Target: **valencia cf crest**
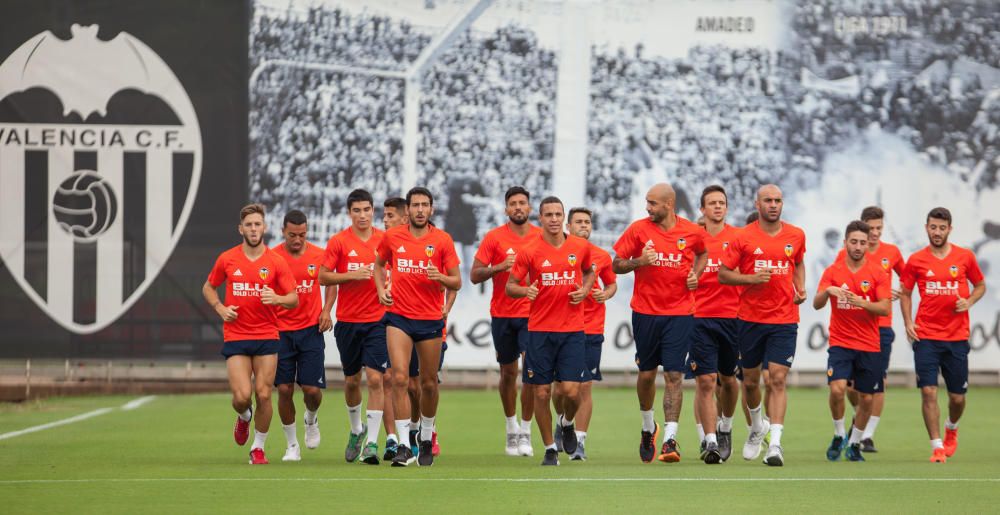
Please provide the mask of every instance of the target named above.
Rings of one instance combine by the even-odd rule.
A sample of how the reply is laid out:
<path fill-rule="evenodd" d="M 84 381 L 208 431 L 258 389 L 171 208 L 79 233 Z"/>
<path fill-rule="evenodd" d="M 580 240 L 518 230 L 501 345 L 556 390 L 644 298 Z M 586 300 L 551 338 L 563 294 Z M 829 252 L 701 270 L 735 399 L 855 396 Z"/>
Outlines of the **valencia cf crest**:
<path fill-rule="evenodd" d="M 785 251 L 786 256 L 791 257 L 792 254 L 794 250 L 794 248 L 791 244 L 787 244 L 784 248 L 784 253 Z"/>
<path fill-rule="evenodd" d="M 568 257 L 568 261 L 570 265 L 575 265 L 577 261 L 577 258 L 575 254 L 569 254 Z"/>
<path fill-rule="evenodd" d="M 269 275 L 269 270 L 267 267 L 263 267 L 259 269 L 259 276 L 261 280 L 266 281 L 268 279 Z"/>
<path fill-rule="evenodd" d="M 890 262 L 888 258 L 883 257 L 881 260 L 881 265 L 885 271 L 889 270 L 890 264 Z"/>
<path fill-rule="evenodd" d="M 866 280 L 863 280 L 860 284 L 861 289 L 863 293 L 867 293 L 871 286 L 870 282 Z"/>
<path fill-rule="evenodd" d="M 953 265 L 949 267 L 949 271 L 950 275 L 954 278 L 958 278 L 957 277 L 959 270 L 957 266 Z"/>
<path fill-rule="evenodd" d="M 434 255 L 435 249 L 433 245 L 427 245 L 425 248 L 425 253 L 428 258 L 432 257 Z"/>
<path fill-rule="evenodd" d="M 723 250 L 726 250 L 728 248 L 729 242 L 723 242 L 722 244 Z"/>
<path fill-rule="evenodd" d="M 181 82 L 158 53 L 132 34 L 120 31 L 108 40 L 98 38 L 98 25 L 73 25 L 70 39 L 64 40 L 47 30 L 32 37 L 7 56 L 0 56 L 0 188 L 3 196 L 0 220 L 0 257 L 16 281 L 37 306 L 62 327 L 77 334 L 92 334 L 112 324 L 141 298 L 168 261 L 187 224 L 201 179 L 202 139 L 196 111 Z"/>
<path fill-rule="evenodd" d="M 307 272 L 310 277 L 315 277 L 316 273 L 316 265 L 314 264 L 309 264 L 307 267 Z"/>
<path fill-rule="evenodd" d="M 679 250 L 683 250 L 686 246 L 686 242 L 685 238 L 679 238 L 677 241 L 677 246 Z"/>

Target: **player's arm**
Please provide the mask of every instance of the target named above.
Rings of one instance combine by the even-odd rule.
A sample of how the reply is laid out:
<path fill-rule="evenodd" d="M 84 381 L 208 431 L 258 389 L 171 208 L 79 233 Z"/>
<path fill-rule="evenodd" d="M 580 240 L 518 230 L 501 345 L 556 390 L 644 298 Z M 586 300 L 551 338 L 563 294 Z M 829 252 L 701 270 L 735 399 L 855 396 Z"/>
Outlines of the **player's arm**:
<path fill-rule="evenodd" d="M 891 301 L 889 298 L 881 299 L 875 302 L 868 301 L 857 295 L 852 292 L 845 292 L 845 296 L 848 303 L 853 306 L 863 309 L 871 314 L 879 316 L 887 316 L 891 310 Z"/>
<path fill-rule="evenodd" d="M 478 259 L 474 259 L 470 273 L 470 280 L 473 285 L 476 285 L 484 282 L 492 278 L 499 271 L 491 265 L 484 263 Z"/>
<path fill-rule="evenodd" d="M 320 314 L 319 323 L 319 331 L 324 332 L 328 331 L 333 327 L 332 314 L 332 309 L 337 299 L 338 291 L 338 287 L 333 285 L 325 286 L 324 293 L 324 304 Z"/>
<path fill-rule="evenodd" d="M 377 295 L 381 304 L 387 306 L 391 306 L 393 302 L 390 294 L 386 286 L 386 277 L 385 268 L 386 262 L 379 253 L 375 260 L 374 281 L 376 288 Z"/>
<path fill-rule="evenodd" d="M 805 269 L 803 262 L 801 260 L 795 264 L 795 268 L 793 274 L 793 281 L 794 293 L 793 302 L 797 305 L 803 303 L 807 298 L 805 286 Z"/>
<path fill-rule="evenodd" d="M 576 290 L 570 293 L 570 303 L 574 305 L 583 301 L 593 288 L 596 279 L 596 275 L 592 267 L 588 266 L 583 269 L 582 282 L 581 286 Z"/>
<path fill-rule="evenodd" d="M 616 256 L 612 263 L 612 269 L 617 274 L 626 274 L 631 272 L 640 267 L 649 265 L 657 261 L 657 253 L 651 245 L 648 245 L 643 248 L 639 257 L 635 258 L 627 259 Z"/>
<path fill-rule="evenodd" d="M 603 289 L 596 288 L 592 289 L 592 298 L 599 303 L 603 303 L 612 298 L 617 292 L 617 283 L 611 283 L 605 285 Z"/>
<path fill-rule="evenodd" d="M 959 298 L 956 302 L 956 307 L 955 311 L 959 313 L 968 311 L 976 303 L 983 297 L 986 291 L 986 285 L 985 280 L 980 280 L 978 283 L 974 284 L 974 287 L 968 299 Z"/>
<path fill-rule="evenodd" d="M 457 290 L 446 289 L 445 303 L 443 307 L 442 313 L 442 317 L 446 319 L 450 313 L 457 297 Z"/>
<path fill-rule="evenodd" d="M 462 288 L 462 279 L 460 273 L 460 267 L 456 266 L 447 270 L 447 274 L 443 275 L 435 268 L 436 275 L 432 279 L 430 272 L 430 267 L 428 270 L 428 277 L 440 284 L 450 291 L 456 291 Z M 433 267 L 433 263 L 429 266 Z"/>
<path fill-rule="evenodd" d="M 237 319 L 237 314 L 238 306 L 227 306 L 222 303 L 217 292 L 216 287 L 211 284 L 210 281 L 206 281 L 203 286 L 202 294 L 206 301 L 224 322 L 231 322 Z"/>
<path fill-rule="evenodd" d="M 721 264 L 719 268 L 718 276 L 720 284 L 729 285 L 753 285 L 766 283 L 770 281 L 771 274 L 769 269 L 763 269 L 753 274 L 743 274 L 736 270 L 729 268 L 726 264 Z"/>
<path fill-rule="evenodd" d="M 366 280 L 372 277 L 373 273 L 369 267 L 364 266 L 352 271 L 343 273 L 339 273 L 329 269 L 325 266 L 321 266 L 320 271 L 320 284 L 324 286 L 335 286 L 353 281 Z"/>
<path fill-rule="evenodd" d="M 902 284 L 899 297 L 900 305 L 900 309 L 905 329 L 908 338 L 912 343 L 920 339 L 916 333 L 917 327 L 914 323 L 912 315 L 912 289 Z"/>
<path fill-rule="evenodd" d="M 708 256 L 707 251 L 700 252 L 702 253 L 697 254 L 694 262 L 686 280 L 686 285 L 689 290 L 693 290 L 697 289 L 699 280 L 707 263 Z"/>

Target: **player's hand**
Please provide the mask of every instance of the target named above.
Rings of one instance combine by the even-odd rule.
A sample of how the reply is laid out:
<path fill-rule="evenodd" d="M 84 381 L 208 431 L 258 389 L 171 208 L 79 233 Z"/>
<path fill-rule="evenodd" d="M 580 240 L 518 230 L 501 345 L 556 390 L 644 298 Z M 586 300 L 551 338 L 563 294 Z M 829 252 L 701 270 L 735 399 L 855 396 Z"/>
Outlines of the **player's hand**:
<path fill-rule="evenodd" d="M 768 283 L 771 279 L 771 268 L 763 268 L 754 274 L 753 284 L 761 284 Z"/>
<path fill-rule="evenodd" d="M 646 266 L 654 263 L 658 261 L 658 255 L 654 249 L 653 245 L 648 243 L 643 249 L 642 253 L 638 260 L 641 267 L 642 266 Z"/>
<path fill-rule="evenodd" d="M 570 300 L 570 304 L 574 305 L 578 304 L 584 300 L 589 292 L 580 285 L 577 289 L 569 293 Z"/>
<path fill-rule="evenodd" d="M 260 295 L 262 303 L 266 305 L 278 305 L 277 294 L 269 286 L 265 286 L 261 291 L 261 295 Z"/>
<path fill-rule="evenodd" d="M 956 301 L 955 308 L 955 313 L 963 313 L 968 311 L 971 306 L 968 299 L 959 297 Z"/>
<path fill-rule="evenodd" d="M 352 279 L 359 281 L 371 279 L 373 275 L 372 269 L 367 266 L 363 266 L 352 273 Z"/>
<path fill-rule="evenodd" d="M 534 301 L 537 297 L 539 293 L 538 282 L 536 279 L 527 289 L 526 295 L 529 300 Z"/>
<path fill-rule="evenodd" d="M 509 270 L 513 267 L 516 257 L 515 255 L 507 255 L 503 262 L 499 263 L 498 265 L 492 268 L 497 272 L 503 272 Z"/>
<path fill-rule="evenodd" d="M 389 289 L 385 289 L 382 293 L 379 294 L 379 301 L 382 305 L 387 306 L 393 306 L 393 300 Z"/>
<path fill-rule="evenodd" d="M 846 292 L 842 288 L 834 286 L 829 286 L 825 291 L 831 296 L 836 298 L 840 300 L 845 300 Z"/>
<path fill-rule="evenodd" d="M 848 304 L 855 307 L 863 308 L 866 301 L 859 296 L 852 292 L 847 291 L 849 292 L 845 292 L 845 299 Z"/>
<path fill-rule="evenodd" d="M 433 263 L 428 263 L 426 270 L 427 278 L 430 280 L 435 281 L 440 283 L 445 277 L 438 269 Z"/>
<path fill-rule="evenodd" d="M 332 318 L 328 312 L 322 311 L 319 320 L 319 332 L 323 333 L 329 331 L 333 326 Z"/>
<path fill-rule="evenodd" d="M 686 285 L 689 290 L 693 290 L 697 289 L 698 285 L 698 278 L 692 269 L 688 275 L 686 281 Z"/>
<path fill-rule="evenodd" d="M 793 302 L 795 305 L 799 305 L 805 302 L 807 296 L 804 291 L 798 291 L 796 288 L 793 294 Z"/>
<path fill-rule="evenodd" d="M 892 289 L 891 301 L 895 302 L 896 301 L 898 300 L 902 292 L 898 289 Z"/>
<path fill-rule="evenodd" d="M 608 298 L 603 289 L 594 287 L 592 291 L 591 296 L 595 302 L 600 303 L 604 303 Z"/>
<path fill-rule="evenodd" d="M 232 322 L 236 320 L 238 316 L 237 311 L 240 307 L 235 305 L 227 306 L 220 303 L 216 307 L 216 311 L 224 322 Z"/>
<path fill-rule="evenodd" d="M 914 343 L 919 340 L 919 335 L 918 337 L 917 331 L 918 327 L 915 324 L 911 323 L 909 324 L 904 324 L 907 337 L 910 342 Z"/>
<path fill-rule="evenodd" d="M 448 307 L 446 306 L 442 306 L 442 310 L 441 312 L 443 321 L 444 320 L 446 320 L 448 316 L 450 311 Z"/>

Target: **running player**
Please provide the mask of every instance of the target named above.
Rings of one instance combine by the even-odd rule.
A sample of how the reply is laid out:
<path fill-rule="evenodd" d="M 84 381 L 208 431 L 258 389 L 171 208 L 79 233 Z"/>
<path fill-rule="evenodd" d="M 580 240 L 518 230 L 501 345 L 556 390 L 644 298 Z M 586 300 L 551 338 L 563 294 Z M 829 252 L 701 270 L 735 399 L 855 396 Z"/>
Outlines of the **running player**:
<path fill-rule="evenodd" d="M 326 286 L 325 301 L 316 282 L 324 257 L 324 249 L 307 241 L 308 227 L 306 215 L 297 209 L 285 214 L 282 231 L 285 241 L 272 249 L 286 261 L 293 274 L 299 299 L 299 306 L 292 310 L 278 310 L 278 325 L 281 344 L 275 382 L 279 394 L 278 409 L 287 445 L 282 461 L 301 461 L 301 450 L 297 441 L 293 395 L 296 382 L 301 387 L 306 410 L 304 421 L 306 447 L 316 449 L 321 441 L 317 414 L 322 398 L 322 391 L 325 387 L 325 341 L 322 334 L 332 328 L 331 310 L 336 299 L 337 291 L 336 286 Z"/>
<path fill-rule="evenodd" d="M 888 276 L 891 284 L 893 270 L 901 277 L 905 263 L 897 246 L 881 240 L 884 226 L 884 211 L 875 205 L 863 208 L 860 220 L 869 225 L 870 234 L 867 260 L 878 265 Z M 890 356 L 895 335 L 892 325 L 892 309 L 889 314 L 879 319 L 880 345 L 880 354 L 884 370 L 881 391 L 874 393 L 872 411 L 861 440 L 861 448 L 864 453 L 877 453 L 873 438 L 884 407 L 886 382 Z M 849 383 L 847 394 L 849 400 L 856 410 L 858 403 L 858 393 Z M 892 302 L 899 298 L 898 290 L 892 289 Z M 843 249 L 837 257 L 838 261 L 843 259 L 845 253 Z"/>
<path fill-rule="evenodd" d="M 471 284 L 480 284 L 492 278 L 493 287 L 490 308 L 492 335 L 497 361 L 500 366 L 499 393 L 506 420 L 506 455 L 511 456 L 534 456 L 531 441 L 531 424 L 534 396 L 531 383 L 523 383 L 520 396 L 522 413 L 520 427 L 516 418 L 518 358 L 523 359 L 528 336 L 528 315 L 531 303 L 525 298 L 515 299 L 506 294 L 505 287 L 517 254 L 528 242 L 537 239 L 540 229 L 528 221 L 531 211 L 529 191 L 519 186 L 508 188 L 505 197 L 507 223 L 488 232 L 484 237 L 475 256 L 470 275 Z"/>
<path fill-rule="evenodd" d="M 385 319 L 390 359 L 396 366 L 392 368 L 393 383 L 401 387 L 393 389 L 397 434 L 409 432 L 409 398 L 402 385 L 407 383 L 410 358 L 415 346 L 421 363 L 439 363 L 442 346 L 444 288 L 458 290 L 461 286 L 459 262 L 451 236 L 427 223 L 433 214 L 433 195 L 424 187 L 414 187 L 406 195 L 409 224 L 397 226 L 389 230 L 378 249 L 375 262 L 375 283 L 379 302 L 388 307 Z M 420 371 L 421 396 L 420 403 L 421 419 L 420 423 L 419 464 L 426 467 L 433 464 L 432 440 L 438 403 L 437 370 L 433 367 L 423 367 Z M 407 466 L 417 460 L 408 446 L 400 446 L 392 466 Z M 385 272 L 387 263 L 392 263 L 391 288 L 387 287 Z"/>
<path fill-rule="evenodd" d="M 402 434 L 398 435 L 399 442 L 388 436 L 396 434 L 395 418 L 394 397 L 393 391 L 394 387 L 391 379 L 392 373 L 387 373 L 383 380 L 384 404 L 383 424 L 387 435 L 385 451 L 383 461 L 391 462 L 396 455 L 399 443 L 405 444 Z M 383 203 L 383 224 L 386 231 L 398 225 L 404 225 L 409 223 L 406 211 L 406 202 L 404 198 L 398 197 L 389 197 Z M 418 451 L 417 438 L 419 419 L 419 409 L 417 409 L 417 419 L 411 423 L 410 432 L 410 440 L 411 450 L 415 456 Z M 411 378 L 407 387 L 411 402 L 411 408 L 414 404 L 414 391 L 410 388 L 417 388 L 415 379 Z M 391 274 L 391 266 L 387 265 L 386 272 L 388 281 Z M 419 407 L 419 401 L 415 404 Z"/>
<path fill-rule="evenodd" d="M 586 345 L 586 363 L 591 379 L 581 384 L 579 407 L 575 419 L 578 444 L 577 449 L 571 456 L 571 460 L 586 460 L 585 442 L 593 410 L 592 389 L 592 381 L 601 381 L 600 361 L 604 339 L 606 308 L 605 303 L 614 296 L 617 291 L 616 276 L 611 268 L 612 260 L 610 254 L 591 242 L 590 248 L 595 274 L 595 285 L 584 301 L 584 313 Z M 569 210 L 569 217 L 566 227 L 569 233 L 589 241 L 592 232 L 593 214 L 588 208 L 576 207 Z M 553 393 L 553 401 L 557 415 L 564 415 L 563 399 L 557 387 Z M 556 423 L 554 431 L 554 439 L 557 445 L 557 449 L 561 451 L 562 426 Z M 557 386 L 561 381 L 557 378 Z"/>
<path fill-rule="evenodd" d="M 662 366 L 666 382 L 663 399 L 665 423 L 662 447 L 658 459 L 663 462 L 680 462 L 680 451 L 676 438 L 682 399 L 682 384 L 694 321 L 694 291 L 708 259 L 705 244 L 706 231 L 693 223 L 675 214 L 676 194 L 670 185 L 662 183 L 652 187 L 645 198 L 649 217 L 632 223 L 614 245 L 615 257 L 612 268 L 616 274 L 626 274 L 635 270 L 632 302 L 632 323 L 636 348 L 636 361 L 639 371 L 636 388 L 642 417 L 642 428 L 639 452 L 642 462 L 651 462 L 655 454 L 655 442 L 659 429 L 654 420 L 655 383 L 658 368 Z"/>
<path fill-rule="evenodd" d="M 557 392 L 563 399 L 564 414 L 557 421 L 562 427 L 562 441 L 564 450 L 571 455 L 577 451 L 578 443 L 574 422 L 580 399 L 580 383 L 590 380 L 586 362 L 586 344 L 583 301 L 593 288 L 595 276 L 591 260 L 590 243 L 583 239 L 563 232 L 564 206 L 558 198 L 550 196 L 543 199 L 539 207 L 542 234 L 519 252 L 506 285 L 506 293 L 514 298 L 528 298 L 531 303 L 528 324 L 529 338 L 525 354 L 525 363 L 522 382 L 533 385 L 535 417 L 545 446 L 545 454 L 542 465 L 559 465 L 558 453 L 553 437 L 549 386 L 557 377 L 560 381 Z M 526 278 L 531 286 L 523 286 Z"/>
<path fill-rule="evenodd" d="M 882 361 L 880 353 L 879 319 L 891 311 L 891 278 L 879 264 L 867 259 L 870 234 L 869 226 L 864 221 L 852 221 L 845 230 L 844 257 L 838 259 L 823 272 L 813 304 L 816 310 L 823 309 L 832 296 L 829 329 L 828 382 L 830 390 L 829 403 L 834 425 L 834 435 L 826 454 L 830 461 L 838 460 L 846 445 L 845 458 L 850 461 L 865 461 L 860 443 L 871 413 L 874 393 L 881 391 L 884 382 Z M 860 397 L 849 441 L 845 441 L 845 395 L 848 381 L 852 381 Z"/>
<path fill-rule="evenodd" d="M 411 449 L 415 455 L 419 457 L 419 431 L 421 390 L 419 380 L 419 358 L 414 347 L 411 357 L 407 390 L 410 401 L 410 424 L 409 438 Z M 444 356 L 447 349 L 447 319 L 457 297 L 457 291 L 444 288 L 445 294 L 445 303 L 442 309 L 442 318 L 445 325 L 442 331 L 442 345 L 441 356 L 437 366 L 438 375 L 443 366 Z M 440 448 L 435 425 L 431 440 L 432 444 L 432 453 L 435 457 L 440 455 Z"/>
<path fill-rule="evenodd" d="M 956 452 L 958 444 L 958 422 L 965 409 L 968 382 L 969 324 L 969 310 L 986 292 L 984 276 L 973 253 L 969 250 L 947 242 L 952 228 L 951 212 L 942 206 L 929 211 L 925 227 L 930 245 L 908 257 L 901 283 L 901 309 L 907 336 L 913 344 L 915 368 L 922 397 L 922 412 L 932 449 L 931 462 L 943 463 Z M 945 437 L 943 443 L 940 436 L 940 414 L 937 402 L 938 372 L 944 377 L 949 394 L 949 416 L 945 425 Z M 916 320 L 912 319 L 912 290 L 919 289 L 920 299 Z M 969 283 L 973 286 L 970 294 Z"/>
<path fill-rule="evenodd" d="M 375 465 L 379 464 L 378 451 L 378 437 L 384 414 L 384 375 L 389 363 L 386 342 L 386 333 L 382 321 L 384 311 L 375 294 L 375 283 L 373 279 L 373 266 L 376 250 L 386 234 L 373 226 L 373 200 L 370 193 L 362 189 L 356 189 L 347 196 L 347 209 L 352 222 L 351 226 L 330 238 L 327 245 L 320 275 L 322 285 L 338 285 L 337 318 L 334 333 L 345 377 L 345 397 L 350 429 L 348 441 L 345 451 L 345 461 L 352 462 L 361 459 L 363 463 Z M 361 372 L 364 368 L 368 394 L 366 417 L 367 423 L 363 423 L 361 417 Z M 387 442 L 399 440 L 393 433 L 387 436 Z"/>
<path fill-rule="evenodd" d="M 724 188 L 713 184 L 704 189 L 701 196 L 701 208 L 707 233 L 705 244 L 708 255 L 708 261 L 695 292 L 695 321 L 690 366 L 697 382 L 697 393 L 695 407 L 705 433 L 705 443 L 701 458 L 706 464 L 715 464 L 726 461 L 731 454 L 733 417 L 739 394 L 739 383 L 735 375 L 739 367 L 737 340 L 737 312 L 739 305 L 740 288 L 719 284 L 718 272 L 724 252 L 740 230 L 725 222 L 728 209 L 728 198 Z M 717 381 L 721 382 L 718 407 L 715 398 Z"/>
<path fill-rule="evenodd" d="M 751 414 L 753 428 L 743 448 L 743 459 L 751 460 L 759 456 L 765 435 L 770 434 L 770 442 L 763 462 L 770 466 L 783 466 L 781 441 L 787 404 L 786 377 L 794 359 L 799 316 L 798 307 L 806 299 L 803 261 L 805 250 L 805 234 L 801 229 L 781 220 L 783 202 L 782 191 L 774 184 L 759 187 L 755 204 L 759 215 L 758 221 L 745 227 L 729 245 L 719 269 L 719 280 L 721 284 L 744 285 L 737 317 L 741 321 L 738 338 L 744 378 L 744 391 Z M 769 409 L 770 423 L 763 418 L 759 385 L 762 362 L 767 359 L 771 386 Z"/>
<path fill-rule="evenodd" d="M 252 417 L 251 394 L 255 393 L 257 412 L 253 442 L 250 453 L 250 464 L 268 464 L 264 448 L 272 416 L 271 396 L 277 363 L 279 344 L 278 324 L 275 306 L 291 310 L 299 304 L 293 275 L 286 262 L 262 243 L 266 231 L 264 206 L 252 203 L 241 209 L 238 230 L 243 238 L 243 243 L 222 253 L 217 259 L 203 287 L 203 297 L 223 321 L 223 349 L 232 396 L 232 405 L 238 415 L 234 430 L 234 439 L 238 445 L 244 445 L 249 437 L 249 423 Z M 217 289 L 223 282 L 227 283 L 225 305 L 220 301 Z"/>

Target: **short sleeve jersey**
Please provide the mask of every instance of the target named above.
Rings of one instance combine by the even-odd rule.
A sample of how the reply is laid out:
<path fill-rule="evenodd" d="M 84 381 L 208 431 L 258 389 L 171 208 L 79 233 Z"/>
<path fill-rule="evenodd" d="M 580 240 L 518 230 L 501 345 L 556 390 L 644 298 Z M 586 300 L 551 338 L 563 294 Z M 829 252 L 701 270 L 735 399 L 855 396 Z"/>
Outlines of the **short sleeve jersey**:
<path fill-rule="evenodd" d="M 928 246 L 914 253 L 908 260 L 901 280 L 902 286 L 908 290 L 918 289 L 920 297 L 915 323 L 918 337 L 923 340 L 958 341 L 968 340 L 970 333 L 969 312 L 955 313 L 955 304 L 959 298 L 968 298 L 971 292 L 969 284 L 976 284 L 984 280 L 984 276 L 973 253 L 969 250 L 952 244 L 950 253 L 942 259 L 935 257 Z"/>
<path fill-rule="evenodd" d="M 612 260 L 610 254 L 601 248 L 591 243 L 590 248 L 592 265 L 596 275 L 594 287 L 602 289 L 608 285 L 616 283 L 616 275 L 612 269 Z M 594 301 L 592 291 L 584 301 L 585 335 L 600 335 L 604 333 L 606 313 L 606 304 Z"/>
<path fill-rule="evenodd" d="M 871 314 L 863 308 L 854 306 L 831 295 L 830 300 L 831 306 L 829 333 L 830 346 L 837 346 L 860 351 L 880 352 L 879 316 Z M 857 271 L 852 272 L 846 263 L 845 259 L 838 259 L 824 271 L 819 283 L 817 294 L 831 286 L 835 286 L 852 293 L 870 302 L 876 302 L 891 298 L 891 283 L 884 270 L 875 262 L 866 260 Z"/>
<path fill-rule="evenodd" d="M 695 318 L 736 318 L 739 306 L 740 286 L 724 285 L 719 282 L 718 273 L 722 258 L 729 245 L 738 234 L 739 229 L 726 224 L 720 232 L 714 236 L 706 232 L 705 244 L 708 254 L 708 260 L 705 268 L 699 280 L 698 288 L 694 291 L 695 301 Z"/>
<path fill-rule="evenodd" d="M 383 261 L 392 263 L 390 290 L 393 302 L 387 311 L 415 320 L 441 320 L 444 301 L 444 291 L 440 284 L 427 278 L 427 266 L 432 263 L 444 275 L 449 269 L 459 266 L 459 261 L 451 235 L 430 225 L 427 232 L 419 238 L 412 235 L 410 225 L 400 225 L 387 231 L 376 252 Z"/>
<path fill-rule="evenodd" d="M 222 253 L 217 259 L 208 277 L 208 283 L 217 288 L 226 281 L 225 305 L 238 307 L 236 320 L 223 323 L 223 341 L 260 340 L 278 340 L 278 324 L 276 310 L 285 308 L 266 305 L 261 302 L 260 295 L 264 287 L 269 287 L 281 296 L 295 290 L 295 282 L 292 273 L 284 259 L 269 249 L 254 261 L 250 261 L 242 251 L 242 245 L 238 245 Z"/>
<path fill-rule="evenodd" d="M 694 293 L 687 288 L 687 277 L 693 266 L 696 255 L 705 252 L 705 231 L 699 226 L 681 217 L 677 217 L 677 223 L 669 230 L 665 230 L 649 218 L 642 219 L 632 223 L 614 245 L 613 250 L 620 259 L 640 258 L 646 245 L 652 246 L 658 257 L 657 261 L 649 265 L 636 268 L 631 305 L 633 311 L 647 315 L 691 315 L 694 310 Z"/>
<path fill-rule="evenodd" d="M 318 324 L 323 302 L 322 298 L 321 287 L 318 280 L 319 271 L 323 258 L 323 248 L 306 241 L 302 255 L 294 257 L 289 253 L 284 243 L 271 249 L 277 254 L 283 258 L 288 265 L 293 276 L 299 300 L 298 306 L 292 310 L 277 309 L 278 331 L 294 331 L 306 328 Z"/>
<path fill-rule="evenodd" d="M 794 304 L 794 293 L 793 279 L 795 268 L 802 263 L 806 249 L 805 235 L 802 229 L 783 221 L 782 230 L 772 237 L 761 229 L 758 222 L 753 222 L 742 229 L 728 247 L 721 264 L 742 274 L 753 274 L 768 268 L 772 271 L 770 282 L 743 286 L 737 318 L 749 322 L 768 324 L 782 324 L 797 323 L 799 319 L 798 305 Z"/>
<path fill-rule="evenodd" d="M 364 242 L 350 227 L 330 237 L 325 250 L 322 266 L 331 271 L 342 274 L 352 272 L 367 267 L 374 270 L 375 254 L 385 235 L 384 231 L 374 228 L 368 240 Z M 339 284 L 336 316 L 338 321 L 352 323 L 369 323 L 381 320 L 386 310 L 379 302 L 373 276 L 367 280 L 354 280 Z"/>
<path fill-rule="evenodd" d="M 884 242 L 880 242 L 879 247 L 873 252 L 867 253 L 867 260 L 881 268 L 887 275 L 891 286 L 892 273 L 894 270 L 897 275 L 901 277 L 905 266 L 905 261 L 899 250 L 895 245 Z M 892 327 L 892 312 L 890 309 L 890 314 L 879 319 L 879 323 L 880 327 Z M 846 254 L 842 248 L 835 261 L 845 260 Z"/>
<path fill-rule="evenodd" d="M 529 229 L 527 234 L 523 238 L 517 235 L 505 224 L 488 232 L 483 239 L 474 258 L 484 264 L 496 266 L 504 261 L 508 255 L 516 256 L 519 251 L 529 242 L 537 238 L 541 231 L 538 227 L 528 223 Z M 510 270 L 495 274 L 492 278 L 493 289 L 490 305 L 490 317 L 515 318 L 527 318 L 530 310 L 530 303 L 527 298 L 514 299 L 506 294 L 506 285 L 509 278 Z"/>
<path fill-rule="evenodd" d="M 591 267 L 590 244 L 587 240 L 568 234 L 564 243 L 557 248 L 548 243 L 540 236 L 520 252 L 511 271 L 512 277 L 521 280 L 528 278 L 529 284 L 537 281 L 538 295 L 531 305 L 528 322 L 528 331 L 541 332 L 581 332 L 585 330 L 584 315 L 584 302 L 574 305 L 570 303 L 570 293 L 580 288 L 583 280 L 582 274 Z"/>

